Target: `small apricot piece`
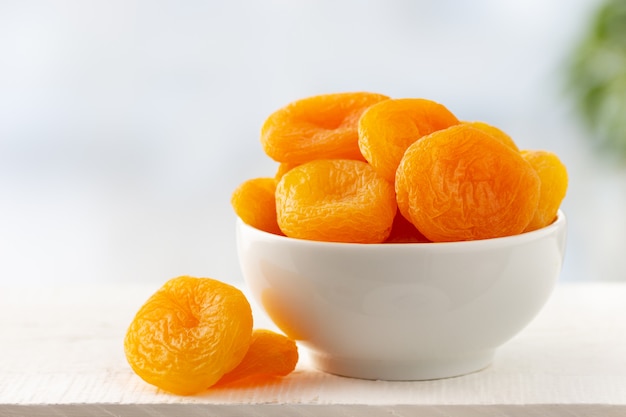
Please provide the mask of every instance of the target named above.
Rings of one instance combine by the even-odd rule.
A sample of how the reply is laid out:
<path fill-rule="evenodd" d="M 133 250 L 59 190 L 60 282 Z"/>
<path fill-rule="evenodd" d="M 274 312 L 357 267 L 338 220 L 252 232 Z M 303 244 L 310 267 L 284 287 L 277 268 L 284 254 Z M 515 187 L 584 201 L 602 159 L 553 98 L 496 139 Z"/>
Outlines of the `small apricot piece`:
<path fill-rule="evenodd" d="M 384 95 L 367 92 L 349 92 L 313 96 L 295 101 L 271 114 L 264 123 L 261 130 L 261 144 L 266 154 L 275 161 L 299 164 L 316 159 L 350 159 L 363 160 L 358 144 L 357 124 L 362 113 L 373 104 L 389 98 Z"/>
<path fill-rule="evenodd" d="M 479 121 L 473 121 L 471 122 L 463 122 L 466 124 L 473 127 L 483 131 L 489 134 L 503 143 L 507 145 L 518 152 L 520 150 L 514 140 L 506 133 L 500 129 L 496 127 L 485 122 Z"/>
<path fill-rule="evenodd" d="M 422 137 L 435 131 L 443 129 L 459 123 L 458 119 L 443 105 L 430 100 L 419 98 L 402 98 L 382 101 L 369 107 L 360 118 L 358 126 L 359 139 L 358 143 L 362 154 L 378 173 L 390 182 L 394 181 L 397 168 L 406 149 L 413 143 Z"/>
<path fill-rule="evenodd" d="M 397 208 L 394 186 L 377 174 L 371 166 L 365 162 L 354 160 L 328 160 L 322 159 L 308 162 L 292 169 L 284 175 L 277 185 L 276 192 L 277 220 L 281 229 L 286 236 L 296 238 L 321 241 L 364 243 L 379 243 L 384 241 L 389 235 Z"/>
<path fill-rule="evenodd" d="M 549 151 L 541 150 L 521 150 L 521 156 L 531 164 L 538 174 L 541 181 L 541 187 L 539 201 L 537 209 L 532 219 L 524 231 L 530 231 L 542 228 L 552 223 L 556 217 L 559 208 L 566 194 L 568 186 L 568 174 L 565 166 L 556 154 Z"/>
<path fill-rule="evenodd" d="M 251 179 L 245 181 L 236 188 L 231 197 L 231 204 L 237 216 L 241 218 L 243 222 L 257 229 L 275 234 L 282 235 L 276 219 L 276 209 L 275 198 L 276 180 L 273 178 L 260 177 Z"/>
<path fill-rule="evenodd" d="M 519 234 L 526 228 L 537 209 L 540 191 L 540 178 L 531 165 L 516 151 L 484 131 L 464 124 L 460 124 L 431 134 L 412 144 L 407 150 L 398 168 L 396 184 L 399 204 L 407 212 L 409 220 L 431 241 L 460 241 L 493 238 Z"/>
<path fill-rule="evenodd" d="M 246 354 L 243 359 L 236 368 L 226 374 L 218 381 L 217 385 L 229 384 L 234 382 L 253 378 L 257 381 L 273 377 L 285 376 L 291 373 L 295 368 L 299 358 L 297 345 L 293 340 L 281 334 L 265 329 L 255 329 L 252 334 L 251 344 Z"/>
<path fill-rule="evenodd" d="M 282 162 L 284 163 L 280 163 L 274 177 L 277 183 L 280 179 L 281 179 L 284 174 L 300 164 L 294 164 L 288 163 Z"/>
<path fill-rule="evenodd" d="M 411 177 L 408 173 L 404 172 L 406 171 L 403 167 L 403 174 L 398 176 L 400 170 L 400 166 L 399 164 L 396 174 L 394 186 L 395 187 L 396 195 L 397 210 L 402 216 L 413 224 L 411 217 L 410 211 L 409 180 Z M 418 198 L 419 196 L 415 195 L 411 198 Z"/>
<path fill-rule="evenodd" d="M 243 293 L 235 287 L 215 279 L 181 276 L 168 281 L 146 301 L 136 314 L 127 331 L 124 343 L 126 357 L 133 371 L 147 382 L 169 392 L 182 395 L 191 395 L 207 389 L 232 370 L 241 362 L 250 346 L 253 322 L 251 307 Z"/>

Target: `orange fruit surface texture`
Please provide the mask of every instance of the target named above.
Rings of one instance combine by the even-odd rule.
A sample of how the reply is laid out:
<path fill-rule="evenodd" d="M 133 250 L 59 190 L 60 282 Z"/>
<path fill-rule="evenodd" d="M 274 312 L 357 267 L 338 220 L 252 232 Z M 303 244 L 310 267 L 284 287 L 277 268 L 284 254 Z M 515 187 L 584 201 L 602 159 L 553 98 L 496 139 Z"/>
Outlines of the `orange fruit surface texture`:
<path fill-rule="evenodd" d="M 147 382 L 169 392 L 182 395 L 191 395 L 207 389 L 240 363 L 248 350 L 251 340 L 253 321 L 250 304 L 242 292 L 230 285 L 214 279 L 182 276 L 168 281 L 146 301 L 136 314 L 129 327 L 124 342 L 126 358 L 134 372 Z"/>
<path fill-rule="evenodd" d="M 431 134 L 416 142 L 407 149 L 398 168 L 396 187 L 399 207 L 408 219 L 431 241 L 459 241 L 485 239 L 521 234 L 530 222 L 538 206 L 541 183 L 539 176 L 530 163 L 523 158 L 519 152 L 484 131 L 465 124 L 461 124 Z"/>
<path fill-rule="evenodd" d="M 381 243 L 389 236 L 397 209 L 394 186 L 384 179 L 368 164 L 362 161 L 342 159 L 321 159 L 305 163 L 294 168 L 283 175 L 276 188 L 277 221 L 281 230 L 286 236 L 295 238 L 320 241 L 367 243 Z"/>
<path fill-rule="evenodd" d="M 544 227 L 553 222 L 557 215 L 557 212 L 566 194 L 568 183 L 568 176 L 566 168 L 557 155 L 552 152 L 543 150 L 521 150 L 521 156 L 531 164 L 538 174 L 541 182 L 541 189 L 538 207 L 533 217 L 524 231 L 533 231 Z"/>
<path fill-rule="evenodd" d="M 379 102 L 369 107 L 363 114 L 359 121 L 358 128 L 359 139 L 358 143 L 361 152 L 364 157 L 381 176 L 391 182 L 395 180 L 395 173 L 405 151 L 410 145 L 422 137 L 435 131 L 443 129 L 459 123 L 456 117 L 443 105 L 430 100 L 418 98 L 405 98 L 403 99 L 391 99 Z"/>
<path fill-rule="evenodd" d="M 282 163 L 280 163 L 277 169 L 274 177 L 276 181 L 279 181 L 285 173 L 289 171 L 300 164 Z"/>
<path fill-rule="evenodd" d="M 316 159 L 352 159 L 363 160 L 358 144 L 358 122 L 361 115 L 370 105 L 389 98 L 385 95 L 366 92 L 347 92 L 312 96 L 295 101 L 272 113 L 263 124 L 261 131 L 261 144 L 266 154 L 276 161 L 299 164 Z"/>
<path fill-rule="evenodd" d="M 487 123 L 479 121 L 474 121 L 472 122 L 463 122 L 466 124 L 477 129 L 489 134 L 504 144 L 510 147 L 516 151 L 520 151 L 517 145 L 510 136 L 500 129 Z"/>
<path fill-rule="evenodd" d="M 243 359 L 236 368 L 226 374 L 218 381 L 217 385 L 222 385 L 231 384 L 235 382 L 248 381 L 254 380 L 258 383 L 271 378 L 279 376 L 285 376 L 291 373 L 296 367 L 299 357 L 296 343 L 291 339 L 281 334 L 265 329 L 255 329 L 252 334 L 251 344 L 246 354 Z"/>
<path fill-rule="evenodd" d="M 236 188 L 231 197 L 231 204 L 236 214 L 242 221 L 251 226 L 260 230 L 279 235 L 283 234 L 278 226 L 276 216 L 276 205 L 275 201 L 276 179 L 267 177 L 260 177 L 251 179 L 245 181 Z"/>
<path fill-rule="evenodd" d="M 477 240 L 511 236 L 543 228 L 554 222 L 567 191 L 568 179 L 566 167 L 553 152 L 545 150 L 522 150 L 509 134 L 488 122 L 462 120 L 443 104 L 424 98 L 397 98 L 370 92 L 345 92 L 307 97 L 290 103 L 269 115 L 261 128 L 260 141 L 264 152 L 279 165 L 273 177 L 245 182 L 233 193 L 232 204 L 238 217 L 253 227 L 286 237 L 319 241 L 361 243 L 428 243 Z"/>

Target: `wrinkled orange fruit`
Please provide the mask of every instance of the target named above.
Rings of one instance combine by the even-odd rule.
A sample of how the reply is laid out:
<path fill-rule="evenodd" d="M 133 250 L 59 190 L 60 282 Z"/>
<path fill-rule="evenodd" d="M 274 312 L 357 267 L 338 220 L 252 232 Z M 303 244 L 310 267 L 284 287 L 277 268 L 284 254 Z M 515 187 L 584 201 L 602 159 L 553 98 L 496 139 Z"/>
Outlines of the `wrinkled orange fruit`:
<path fill-rule="evenodd" d="M 299 358 L 297 345 L 293 340 L 281 334 L 265 329 L 255 329 L 252 334 L 252 337 L 249 349 L 243 359 L 236 368 L 226 374 L 218 381 L 218 385 L 224 385 L 239 381 L 253 379 L 257 381 L 262 381 L 268 378 L 285 376 L 291 373 L 295 368 Z"/>
<path fill-rule="evenodd" d="M 268 116 L 261 130 L 261 143 L 266 154 L 279 163 L 273 184 L 268 178 L 263 196 L 234 205 L 239 216 L 249 218 L 248 223 L 259 229 L 294 238 L 333 242 L 386 243 L 457 241 L 483 239 L 513 235 L 543 227 L 553 221 L 567 189 L 567 171 L 554 154 L 520 150 L 515 141 L 500 128 L 482 121 L 460 121 L 445 105 L 423 98 L 393 98 L 372 92 L 349 92 L 312 96 L 292 102 Z M 396 199 L 390 203 L 390 188 L 382 184 L 381 178 L 391 186 Z M 267 208 L 256 208 L 257 203 Z"/>
<path fill-rule="evenodd" d="M 352 159 L 363 160 L 358 144 L 357 124 L 362 113 L 373 104 L 389 98 L 384 95 L 367 92 L 348 92 L 313 96 L 295 101 L 271 114 L 264 123 L 261 130 L 261 144 L 266 154 L 275 161 L 299 164 L 316 159 Z"/>
<path fill-rule="evenodd" d="M 277 223 L 275 198 L 276 180 L 273 178 L 260 177 L 251 179 L 245 181 L 236 188 L 231 197 L 231 204 L 237 216 L 241 218 L 243 222 L 251 226 L 260 230 L 275 234 L 283 235 Z"/>
<path fill-rule="evenodd" d="M 485 132 L 465 124 L 461 124 L 431 134 L 412 144 L 406 151 L 398 168 L 396 186 L 399 208 L 424 236 L 433 241 L 460 241 L 493 238 L 514 235 L 523 232 L 532 219 L 538 206 L 541 181 L 534 168 L 517 151 Z"/>
<path fill-rule="evenodd" d="M 378 173 L 388 181 L 393 182 L 397 168 L 404 153 L 409 146 L 422 137 L 435 131 L 443 129 L 459 123 L 458 119 L 443 105 L 430 100 L 418 98 L 402 98 L 385 100 L 371 106 L 364 112 L 359 121 L 358 127 L 359 139 L 358 143 L 362 154 Z"/>
<path fill-rule="evenodd" d="M 514 140 L 506 133 L 500 129 L 492 125 L 485 122 L 479 121 L 474 121 L 470 122 L 463 122 L 466 124 L 475 128 L 483 131 L 489 134 L 500 141 L 504 144 L 508 146 L 517 151 L 519 151 L 518 147 Z"/>
<path fill-rule="evenodd" d="M 562 202 L 565 197 L 568 186 L 568 174 L 566 168 L 557 155 L 552 152 L 543 150 L 521 150 L 522 157 L 530 163 L 538 174 L 541 182 L 540 198 L 536 212 L 524 231 L 530 231 L 542 228 L 549 225 L 555 220 L 559 208 Z"/>
<path fill-rule="evenodd" d="M 364 243 L 379 243 L 384 241 L 389 235 L 397 208 L 393 185 L 378 175 L 370 165 L 363 161 L 338 159 L 330 160 L 322 159 L 308 162 L 292 169 L 283 175 L 276 188 L 277 221 L 281 229 L 286 236 L 295 238 L 322 241 Z"/>
<path fill-rule="evenodd" d="M 251 307 L 243 293 L 234 287 L 214 279 L 182 276 L 168 281 L 146 301 L 136 314 L 127 331 L 124 341 L 124 347 L 127 360 L 134 372 L 147 382 L 169 392 L 182 395 L 191 395 L 207 389 L 232 370 L 242 361 L 250 345 L 253 322 Z"/>
<path fill-rule="evenodd" d="M 277 182 L 281 179 L 284 174 L 300 164 L 284 163 L 280 163 L 274 177 Z"/>

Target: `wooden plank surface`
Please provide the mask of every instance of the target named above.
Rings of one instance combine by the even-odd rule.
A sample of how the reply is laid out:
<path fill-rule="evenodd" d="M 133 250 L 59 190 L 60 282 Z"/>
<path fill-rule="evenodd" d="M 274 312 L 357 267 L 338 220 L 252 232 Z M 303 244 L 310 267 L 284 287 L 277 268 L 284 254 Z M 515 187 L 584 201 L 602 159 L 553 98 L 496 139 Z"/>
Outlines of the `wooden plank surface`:
<path fill-rule="evenodd" d="M 410 382 L 369 381 L 338 377 L 311 369 L 304 348 L 297 370 L 288 377 L 264 386 L 211 389 L 201 395 L 182 397 L 160 392 L 134 375 L 125 361 L 122 342 L 126 328 L 138 308 L 159 285 L 105 285 L 65 288 L 0 288 L 0 416 L 37 415 L 127 415 L 131 416 L 206 415 L 315 415 L 319 412 L 325 415 L 409 415 L 419 410 L 424 415 L 448 416 L 535 415 L 626 415 L 626 284 L 559 284 L 547 306 L 525 330 L 499 350 L 492 366 L 480 372 L 460 377 L 434 381 Z M 254 309 L 256 327 L 273 327 L 261 311 Z"/>

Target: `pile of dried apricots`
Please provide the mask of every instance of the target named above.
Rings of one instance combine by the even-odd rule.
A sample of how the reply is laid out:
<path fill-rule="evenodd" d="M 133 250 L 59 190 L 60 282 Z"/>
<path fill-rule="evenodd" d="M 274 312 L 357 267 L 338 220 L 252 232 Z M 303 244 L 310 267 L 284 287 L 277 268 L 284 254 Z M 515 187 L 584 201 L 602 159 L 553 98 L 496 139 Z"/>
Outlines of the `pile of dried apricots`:
<path fill-rule="evenodd" d="M 431 242 L 466 241 L 510 236 L 542 228 L 553 222 L 567 190 L 568 178 L 566 167 L 553 152 L 542 150 L 520 150 L 514 140 L 502 130 L 485 122 L 460 120 L 442 104 L 422 98 L 394 98 L 370 92 L 349 92 L 313 96 L 295 101 L 272 113 L 261 127 L 261 144 L 266 154 L 279 164 L 275 176 L 254 178 L 244 181 L 233 193 L 231 203 L 237 216 L 250 226 L 271 233 L 293 238 L 334 242 L 371 243 Z"/>
<path fill-rule="evenodd" d="M 286 376 L 294 370 L 298 360 L 298 350 L 295 342 L 283 335 L 266 329 L 253 329 L 253 319 L 250 304 L 242 292 L 229 284 L 215 279 L 181 276 L 168 281 L 146 301 L 136 314 L 127 331 L 124 341 L 124 348 L 127 360 L 134 372 L 147 382 L 166 391 L 181 395 L 192 395 L 213 387 L 236 383 L 256 384 L 265 382 L 276 377 Z"/>

